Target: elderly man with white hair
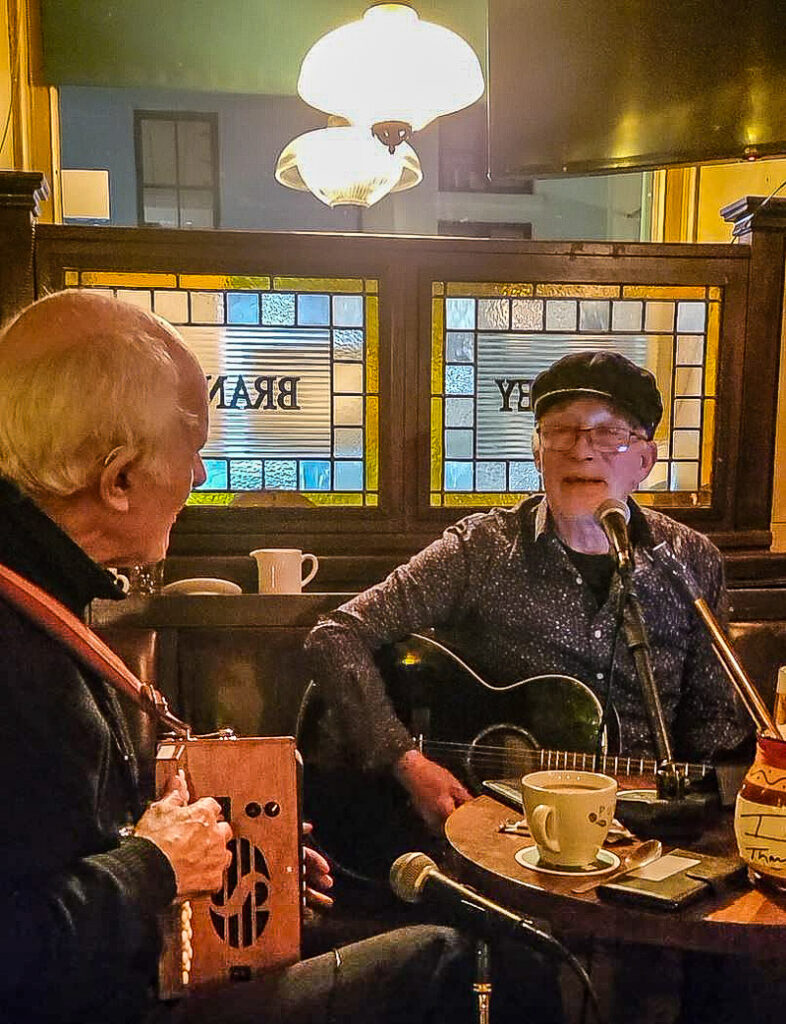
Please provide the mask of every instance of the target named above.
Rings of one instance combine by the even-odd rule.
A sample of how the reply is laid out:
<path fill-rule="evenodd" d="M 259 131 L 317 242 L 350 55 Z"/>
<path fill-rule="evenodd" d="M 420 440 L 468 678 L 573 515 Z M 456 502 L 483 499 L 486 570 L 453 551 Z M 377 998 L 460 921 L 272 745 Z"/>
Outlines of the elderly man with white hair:
<path fill-rule="evenodd" d="M 4 784 L 4 833 L 0 851 L 0 1020 L 68 1024 L 204 1021 L 221 1022 L 342 1020 L 426 1021 L 438 1003 L 451 1012 L 440 988 L 460 963 L 461 943 L 451 929 L 411 928 L 296 965 L 286 971 L 169 1006 L 154 1002 L 159 917 L 176 895 L 216 890 L 228 860 L 229 827 L 211 797 L 190 802 L 184 783 L 177 779 L 162 798 L 145 810 L 139 796 L 134 753 L 113 690 L 28 617 L 0 599 L 0 701 L 0 776 Z M 122 598 L 118 580 L 103 566 L 153 561 L 164 557 L 172 524 L 193 486 L 206 478 L 199 452 L 207 436 L 208 411 L 205 378 L 194 356 L 173 329 L 151 314 L 102 296 L 79 291 L 52 295 L 30 306 L 0 334 L 0 561 L 81 617 L 92 598 Z M 326 862 L 311 857 L 321 883 L 330 884 Z"/>

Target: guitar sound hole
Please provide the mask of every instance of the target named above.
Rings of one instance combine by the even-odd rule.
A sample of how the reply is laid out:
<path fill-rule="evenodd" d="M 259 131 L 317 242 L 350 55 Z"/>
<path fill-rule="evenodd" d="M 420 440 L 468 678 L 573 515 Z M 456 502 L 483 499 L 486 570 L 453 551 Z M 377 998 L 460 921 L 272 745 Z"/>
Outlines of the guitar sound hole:
<path fill-rule="evenodd" d="M 472 789 L 480 791 L 483 780 L 514 777 L 522 774 L 528 762 L 527 753 L 540 748 L 532 733 L 521 727 L 507 723 L 498 723 L 490 726 L 480 731 L 471 742 L 465 757 L 465 773 Z"/>

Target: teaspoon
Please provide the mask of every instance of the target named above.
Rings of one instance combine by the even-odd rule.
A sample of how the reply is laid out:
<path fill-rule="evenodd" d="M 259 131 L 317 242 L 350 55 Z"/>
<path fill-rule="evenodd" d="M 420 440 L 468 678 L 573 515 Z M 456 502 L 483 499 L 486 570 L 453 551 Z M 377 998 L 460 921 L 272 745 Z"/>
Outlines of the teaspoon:
<path fill-rule="evenodd" d="M 580 885 L 574 886 L 571 891 L 575 894 L 582 894 L 590 892 L 598 886 L 606 883 L 636 869 L 643 867 L 660 857 L 662 852 L 662 843 L 658 840 L 648 840 L 630 854 L 624 857 L 620 866 L 608 874 L 602 875 Z"/>

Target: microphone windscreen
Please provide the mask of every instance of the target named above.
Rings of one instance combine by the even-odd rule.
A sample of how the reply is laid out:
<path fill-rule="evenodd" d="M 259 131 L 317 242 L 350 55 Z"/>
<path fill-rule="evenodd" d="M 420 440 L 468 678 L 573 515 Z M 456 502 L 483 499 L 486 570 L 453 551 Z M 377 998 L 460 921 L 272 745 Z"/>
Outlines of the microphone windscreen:
<path fill-rule="evenodd" d="M 597 506 L 594 512 L 594 517 L 600 524 L 605 516 L 612 512 L 616 512 L 623 516 L 626 523 L 630 521 L 630 510 L 626 502 L 620 500 L 615 498 L 607 498 Z"/>
<path fill-rule="evenodd" d="M 423 887 L 428 876 L 436 866 L 435 862 L 428 856 L 421 852 L 410 852 L 399 856 L 392 864 L 389 877 L 392 890 L 402 900 L 414 903 L 419 901 Z"/>

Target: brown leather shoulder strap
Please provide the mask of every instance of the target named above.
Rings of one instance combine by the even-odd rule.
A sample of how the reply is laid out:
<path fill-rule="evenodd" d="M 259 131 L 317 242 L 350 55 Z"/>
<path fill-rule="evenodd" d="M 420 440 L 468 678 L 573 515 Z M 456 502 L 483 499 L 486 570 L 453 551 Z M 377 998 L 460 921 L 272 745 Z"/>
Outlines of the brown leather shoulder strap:
<path fill-rule="evenodd" d="M 153 687 L 142 682 L 104 641 L 65 606 L 42 589 L 6 566 L 0 564 L 0 596 L 61 644 L 84 666 L 101 676 L 136 703 L 147 713 L 157 718 L 179 735 L 190 736 L 191 728 L 175 717 L 170 711 L 165 697 Z"/>

